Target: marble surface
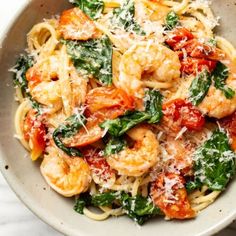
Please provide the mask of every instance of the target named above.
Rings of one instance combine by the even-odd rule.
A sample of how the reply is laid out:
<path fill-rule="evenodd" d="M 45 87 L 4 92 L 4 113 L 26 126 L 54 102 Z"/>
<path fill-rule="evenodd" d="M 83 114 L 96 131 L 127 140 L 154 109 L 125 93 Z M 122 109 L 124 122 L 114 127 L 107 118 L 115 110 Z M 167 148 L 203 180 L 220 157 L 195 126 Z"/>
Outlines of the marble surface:
<path fill-rule="evenodd" d="M 17 236 L 15 235 L 25 236 L 31 235 L 32 236 L 60 236 L 62 235 L 36 217 L 33 213 L 24 206 L 9 187 L 6 182 L 2 175 L 0 173 L 0 236 Z M 236 222 L 225 229 L 215 236 L 236 236 Z"/>

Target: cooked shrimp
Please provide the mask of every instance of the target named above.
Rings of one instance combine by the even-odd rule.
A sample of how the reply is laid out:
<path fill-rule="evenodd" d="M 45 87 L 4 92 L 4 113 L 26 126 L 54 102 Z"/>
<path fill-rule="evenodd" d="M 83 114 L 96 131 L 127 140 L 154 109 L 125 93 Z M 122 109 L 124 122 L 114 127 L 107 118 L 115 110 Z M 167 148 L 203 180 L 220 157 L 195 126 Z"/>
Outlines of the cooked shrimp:
<path fill-rule="evenodd" d="M 117 154 L 113 154 L 107 157 L 107 161 L 110 166 L 114 169 L 118 171 L 118 174 L 122 175 L 133 176 L 140 176 L 145 173 L 153 166 L 158 162 L 159 144 L 154 133 L 144 126 L 139 126 L 141 127 L 136 127 L 127 132 L 128 136 L 135 141 L 134 147 L 130 148 L 126 148 Z"/>
<path fill-rule="evenodd" d="M 47 60 L 39 64 L 36 64 L 28 70 L 26 74 L 26 78 L 28 81 L 28 85 L 29 91 L 34 100 L 35 100 L 39 103 L 49 107 L 51 108 L 55 108 L 55 110 L 59 110 L 62 106 L 62 101 L 60 93 L 60 85 L 57 79 L 58 79 L 58 72 L 57 74 L 58 66 L 56 65 L 59 65 L 58 58 L 55 56 L 50 56 Z"/>
<path fill-rule="evenodd" d="M 65 154 L 60 150 L 53 146 L 49 146 L 47 149 L 48 154 L 44 156 L 43 162 L 40 167 L 41 172 L 43 176 L 49 185 L 57 192 L 62 195 L 66 197 L 70 197 L 84 192 L 88 189 L 91 179 L 89 167 L 87 163 L 82 158 L 78 157 L 71 158 Z"/>
<path fill-rule="evenodd" d="M 151 41 L 145 42 L 138 43 L 134 45 L 128 50 L 124 54 L 121 59 L 120 66 L 120 74 L 118 83 L 120 87 L 128 93 L 133 95 L 137 97 L 143 97 L 144 93 L 144 83 L 141 81 L 143 73 L 152 73 L 152 77 L 155 78 L 156 83 L 167 83 L 171 86 L 172 82 L 180 77 L 180 69 L 181 65 L 177 54 L 171 50 L 164 46 L 160 44 L 154 44 L 153 45 Z"/>
<path fill-rule="evenodd" d="M 236 96 L 235 96 L 231 99 L 227 99 L 221 90 L 216 89 L 215 87 L 211 86 L 207 95 L 199 106 L 199 110 L 200 109 L 202 113 L 206 114 L 210 117 L 213 117 L 219 119 L 227 116 L 232 114 L 236 109 Z M 230 76 L 227 80 L 226 84 L 235 91 L 236 91 L 236 79 L 232 76 Z"/>
<path fill-rule="evenodd" d="M 138 20 L 142 22 L 143 21 L 159 21 L 162 23 L 164 23 L 164 21 L 167 15 L 171 10 L 170 8 L 164 5 L 159 2 L 155 1 L 143 0 L 139 1 L 135 1 L 135 15 L 137 19 Z"/>
<path fill-rule="evenodd" d="M 88 40 L 88 39 L 96 37 L 96 36 L 98 32 L 94 23 L 88 16 L 83 13 L 83 11 L 78 8 L 74 8 L 64 11 L 60 17 L 59 26 L 59 30 L 62 35 L 64 39 L 79 40 Z"/>
<path fill-rule="evenodd" d="M 200 104 L 199 107 L 202 113 L 206 114 L 210 117 L 213 117 L 218 119 L 231 115 L 235 110 L 236 112 L 236 95 L 231 99 L 227 99 L 222 91 L 217 89 L 213 86 L 211 86 L 206 97 L 204 99 Z M 226 83 L 232 90 L 236 91 L 236 68 L 235 64 L 231 61 L 228 66 L 229 70 L 230 70 L 230 74 L 227 80 L 226 79 Z"/>

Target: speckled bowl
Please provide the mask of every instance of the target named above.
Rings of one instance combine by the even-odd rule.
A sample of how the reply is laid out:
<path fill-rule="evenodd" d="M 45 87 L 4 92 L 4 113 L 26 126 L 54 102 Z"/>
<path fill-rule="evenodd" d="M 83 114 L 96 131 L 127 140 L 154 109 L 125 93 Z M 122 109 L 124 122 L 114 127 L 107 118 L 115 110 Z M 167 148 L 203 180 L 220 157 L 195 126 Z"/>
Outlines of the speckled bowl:
<path fill-rule="evenodd" d="M 7 32 L 1 35 L 2 47 L 0 53 L 0 142 L 0 168 L 2 172 L 9 184 L 21 200 L 39 217 L 47 223 L 59 231 L 67 235 L 92 236 L 117 236 L 124 235 L 139 236 L 147 235 L 151 236 L 162 235 L 188 236 L 199 235 L 210 235 L 217 232 L 232 222 L 236 215 L 236 180 L 232 181 L 225 192 L 218 198 L 216 202 L 201 213 L 196 219 L 187 221 L 165 221 L 161 219 L 154 220 L 147 223 L 142 227 L 137 227 L 128 217 L 112 218 L 103 222 L 95 222 L 85 217 L 78 214 L 73 211 L 73 199 L 67 199 L 60 196 L 49 188 L 41 176 L 39 170 L 39 163 L 34 163 L 27 157 L 27 153 L 17 140 L 14 137 L 14 127 L 13 120 L 17 104 L 14 100 L 14 90 L 12 86 L 12 75 L 7 71 L 14 63 L 17 55 L 26 47 L 26 34 L 34 24 L 50 16 L 59 12 L 67 7 L 67 1 L 59 0 L 21 0 L 22 4 L 18 3 L 19 7 L 18 13 L 10 18 L 15 21 L 8 27 Z M 235 0 L 213 0 L 213 7 L 216 14 L 221 16 L 221 26 L 218 30 L 219 33 L 225 36 L 236 45 L 236 7 Z M 12 0 L 4 3 L 4 7 L 16 3 L 18 0 Z"/>

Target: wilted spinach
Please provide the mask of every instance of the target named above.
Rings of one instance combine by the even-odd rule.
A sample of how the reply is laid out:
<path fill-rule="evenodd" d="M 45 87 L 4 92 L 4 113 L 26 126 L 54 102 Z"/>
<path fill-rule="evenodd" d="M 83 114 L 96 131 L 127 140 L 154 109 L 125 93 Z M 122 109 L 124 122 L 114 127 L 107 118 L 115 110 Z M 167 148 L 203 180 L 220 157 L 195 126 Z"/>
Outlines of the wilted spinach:
<path fill-rule="evenodd" d="M 87 15 L 91 18 L 94 19 L 98 19 L 101 15 L 103 11 L 104 7 L 104 2 L 101 0 L 70 0 L 70 2 L 74 4 L 74 5 L 78 7 Z"/>
<path fill-rule="evenodd" d="M 38 111 L 39 114 L 40 112 L 40 106 L 38 102 L 33 99 L 29 91 L 28 90 L 28 82 L 26 78 L 26 74 L 27 70 L 33 66 L 34 62 L 33 58 L 31 56 L 22 54 L 17 60 L 15 66 L 10 70 L 14 73 L 13 80 L 14 85 L 20 88 L 23 95 L 29 98 L 31 102 L 33 108 Z"/>
<path fill-rule="evenodd" d="M 145 104 L 145 111 L 130 111 L 125 114 L 125 115 L 113 120 L 108 120 L 104 122 L 100 125 L 101 128 L 106 129 L 107 129 L 109 134 L 113 136 L 117 137 L 121 136 L 130 129 L 138 124 L 143 123 L 141 122 L 146 121 L 149 123 L 158 123 L 160 120 L 162 116 L 162 96 L 159 91 L 155 90 L 147 90 L 145 96 L 144 100 Z"/>
<path fill-rule="evenodd" d="M 145 112 L 147 112 L 150 116 L 148 123 L 158 123 L 161 119 L 163 115 L 162 110 L 162 101 L 163 97 L 159 91 L 155 90 L 147 90 L 145 94 L 144 103 L 145 101 Z"/>
<path fill-rule="evenodd" d="M 221 90 L 224 94 L 227 99 L 232 99 L 234 97 L 235 93 L 235 91 L 234 91 L 226 85 L 225 81 L 226 81 L 229 75 L 229 70 L 224 64 L 219 61 L 217 64 L 215 69 L 212 74 L 212 80 L 214 81 L 214 85 L 216 88 Z"/>
<path fill-rule="evenodd" d="M 171 13 L 170 11 L 166 17 L 166 23 L 165 21 L 166 25 L 165 26 L 166 30 L 171 30 L 175 28 L 179 23 L 179 16 L 173 11 L 171 11 Z"/>
<path fill-rule="evenodd" d="M 104 150 L 104 155 L 107 156 L 113 154 L 115 154 L 121 151 L 126 145 L 126 140 L 122 137 L 114 137 L 112 136 L 106 145 L 106 146 Z"/>
<path fill-rule="evenodd" d="M 236 168 L 235 161 L 235 157 L 236 157 L 235 153 L 231 150 L 229 142 L 227 135 L 225 131 L 220 129 L 216 129 L 213 133 L 211 137 L 195 152 L 194 157 L 195 164 L 194 165 L 194 181 L 187 184 L 188 189 L 193 189 L 201 186 L 202 185 L 207 185 L 211 190 L 215 190 L 220 191 L 224 189 L 229 181 L 235 173 Z"/>
<path fill-rule="evenodd" d="M 111 21 L 113 25 L 118 25 L 116 26 L 122 27 L 127 31 L 132 31 L 140 35 L 145 35 L 145 33 L 141 28 L 139 24 L 134 20 L 135 9 L 134 2 L 133 0 L 127 0 L 122 4 L 123 5 L 119 8 L 114 9 L 113 14 Z"/>
<path fill-rule="evenodd" d="M 160 209 L 155 206 L 150 198 L 146 198 L 139 195 L 132 197 L 127 193 L 123 192 L 107 192 L 103 193 L 94 195 L 89 195 L 88 193 L 82 194 L 80 196 L 76 201 L 75 207 L 74 208 L 78 213 L 83 214 L 83 210 L 85 206 L 111 206 L 114 204 L 123 208 L 128 216 L 136 222 L 141 225 L 142 224 L 149 218 L 162 214 L 160 210 Z"/>
<path fill-rule="evenodd" d="M 210 73 L 206 70 L 204 70 L 195 77 L 192 82 L 189 89 L 189 100 L 190 100 L 192 104 L 196 106 L 200 104 L 207 94 L 211 84 L 211 78 Z"/>
<path fill-rule="evenodd" d="M 63 143 L 61 139 L 70 137 L 76 134 L 80 128 L 86 124 L 86 118 L 82 115 L 78 114 L 74 114 L 65 120 L 65 123 L 61 124 L 53 133 L 53 139 L 58 148 L 59 148 L 64 151 L 67 155 L 72 156 L 82 156 L 81 152 L 78 149 L 74 148 L 66 147 Z"/>
<path fill-rule="evenodd" d="M 106 36 L 99 39 L 93 39 L 86 41 L 78 41 L 62 40 L 62 43 L 66 44 L 68 53 L 71 57 L 75 67 L 79 72 L 87 76 L 92 75 L 104 85 L 110 85 L 112 82 L 112 45 L 108 37 Z"/>

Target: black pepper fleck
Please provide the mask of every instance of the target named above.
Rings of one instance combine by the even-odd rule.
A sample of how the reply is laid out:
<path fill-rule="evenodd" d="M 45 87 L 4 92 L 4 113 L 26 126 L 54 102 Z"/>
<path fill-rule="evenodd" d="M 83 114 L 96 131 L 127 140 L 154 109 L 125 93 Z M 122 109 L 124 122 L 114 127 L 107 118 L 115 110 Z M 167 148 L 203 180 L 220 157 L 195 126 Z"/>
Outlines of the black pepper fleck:
<path fill-rule="evenodd" d="M 6 164 L 5 169 L 8 170 L 9 168 L 8 164 L 7 166 Z"/>

